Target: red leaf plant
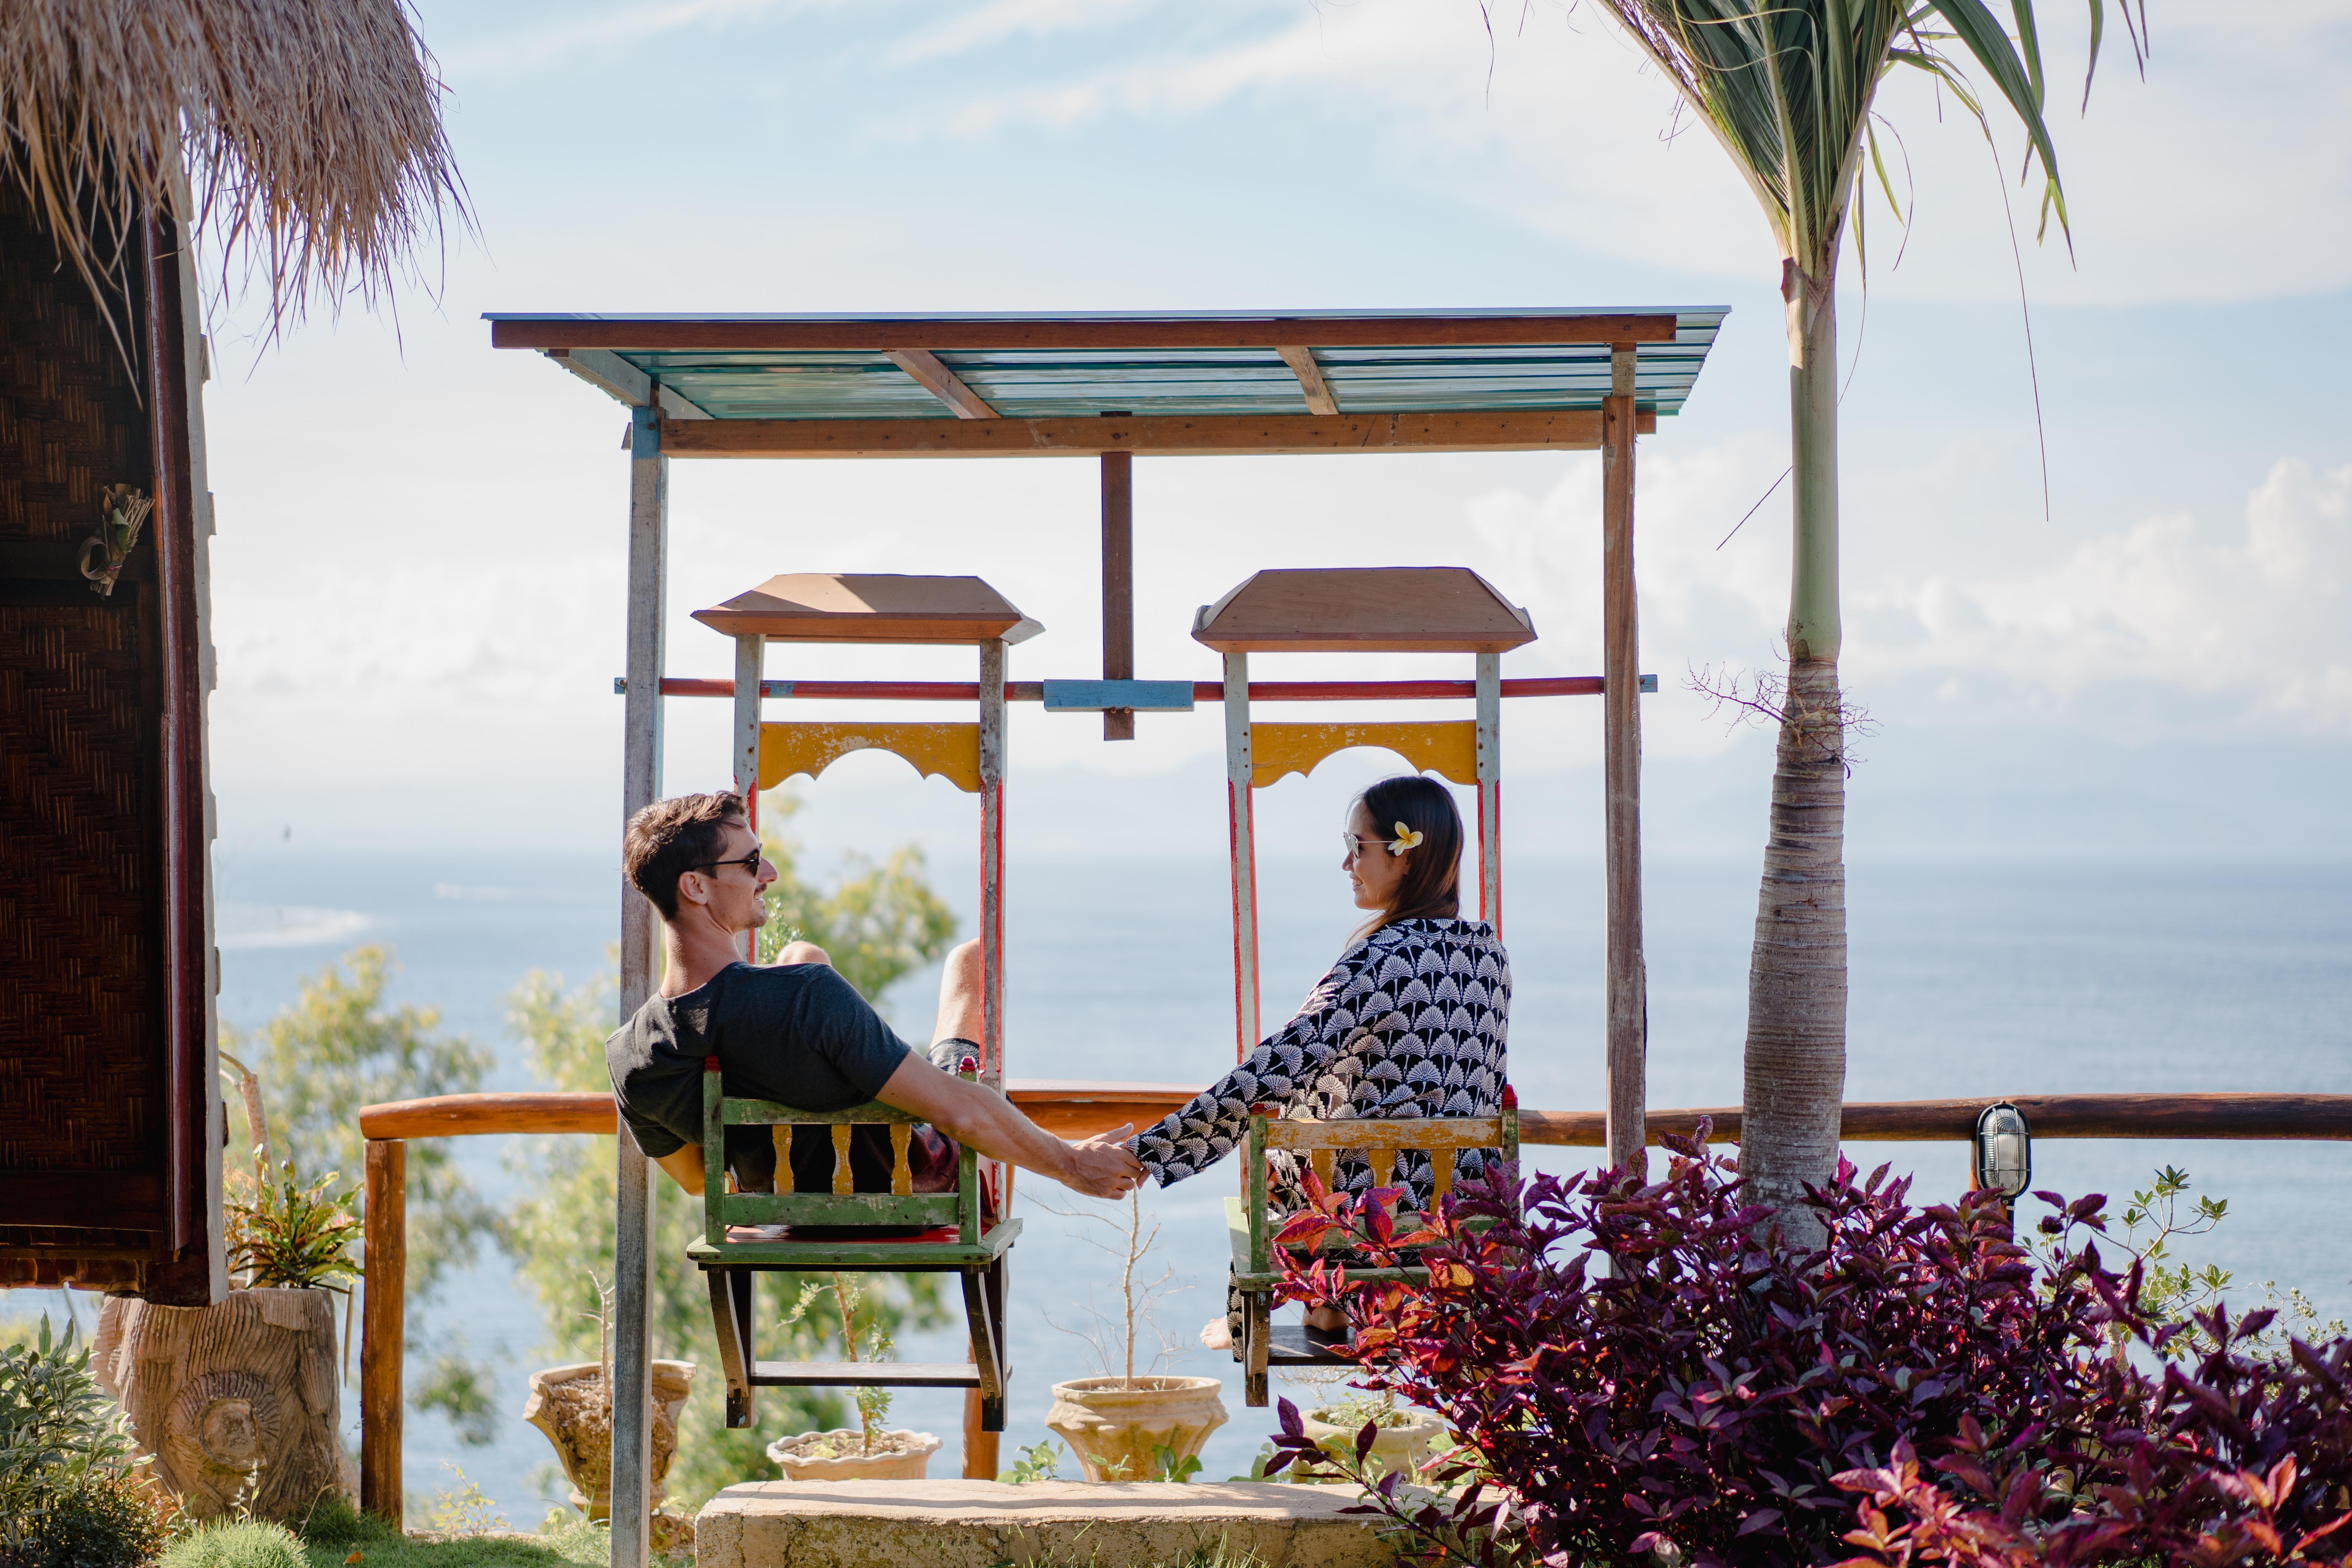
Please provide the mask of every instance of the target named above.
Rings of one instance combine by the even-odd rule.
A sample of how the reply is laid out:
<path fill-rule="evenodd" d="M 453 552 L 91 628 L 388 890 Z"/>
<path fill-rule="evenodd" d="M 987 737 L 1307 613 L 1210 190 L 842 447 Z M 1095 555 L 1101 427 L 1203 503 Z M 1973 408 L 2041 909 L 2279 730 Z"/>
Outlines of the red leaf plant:
<path fill-rule="evenodd" d="M 2201 1317 L 2218 1349 L 2186 1371 L 2145 1353 L 2179 1331 L 2140 1315 L 2138 1262 L 2117 1274 L 2098 1255 L 2102 1196 L 2051 1203 L 2047 1268 L 2011 1237 L 2003 1205 L 1986 1194 L 1920 1209 L 1884 1166 L 1863 1181 L 1849 1163 L 1807 1199 L 1824 1221 L 1826 1244 L 1810 1254 L 1787 1250 L 1727 1162 L 1711 1154 L 1700 1141 L 1670 1140 L 1666 1176 L 1646 1185 L 1612 1170 L 1570 1180 L 1499 1169 L 1462 1185 L 1424 1229 L 1397 1237 L 1381 1202 L 1324 1194 L 1276 1237 L 1286 1249 L 1343 1233 L 1346 1258 L 1284 1255 L 1283 1299 L 1343 1303 L 1364 1384 L 1444 1415 L 1462 1440 L 1413 1486 L 1391 1474 L 1370 1485 L 1362 1510 L 1387 1516 L 1411 1551 L 1431 1562 L 1579 1568 L 1656 1557 L 1665 1568 L 2073 1564 L 2161 1562 L 2173 1568 L 2272 1562 L 2342 1562 L 2352 1473 L 2352 1341 L 2267 1361 L 2237 1349 L 2270 1315 Z M 1269 1476 L 1303 1458 L 1328 1464 L 1285 1401 Z M 1425 1289 L 1349 1279 L 1347 1261 L 1363 1268 L 1426 1263 Z"/>

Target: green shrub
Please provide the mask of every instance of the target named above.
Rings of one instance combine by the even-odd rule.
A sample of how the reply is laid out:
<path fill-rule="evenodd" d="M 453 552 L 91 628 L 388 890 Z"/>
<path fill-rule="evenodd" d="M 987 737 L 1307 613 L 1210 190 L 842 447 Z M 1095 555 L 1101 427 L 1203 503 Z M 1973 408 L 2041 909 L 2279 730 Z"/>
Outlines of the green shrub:
<path fill-rule="evenodd" d="M 97 1472 L 48 1494 L 43 1512 L 21 1546 L 0 1546 L 0 1568 L 135 1568 L 152 1562 L 169 1536 L 152 1484 L 120 1472 Z"/>
<path fill-rule="evenodd" d="M 282 1524 L 263 1521 L 221 1521 L 211 1522 L 173 1542 L 162 1554 L 158 1568 L 309 1568 L 309 1560 L 298 1538 Z"/>
<path fill-rule="evenodd" d="M 131 1568 L 152 1558 L 167 1532 L 152 1485 L 131 1474 L 132 1446 L 123 1422 L 96 1384 L 73 1329 L 56 1340 L 45 1315 L 36 1340 L 0 1346 L 0 1568 Z"/>

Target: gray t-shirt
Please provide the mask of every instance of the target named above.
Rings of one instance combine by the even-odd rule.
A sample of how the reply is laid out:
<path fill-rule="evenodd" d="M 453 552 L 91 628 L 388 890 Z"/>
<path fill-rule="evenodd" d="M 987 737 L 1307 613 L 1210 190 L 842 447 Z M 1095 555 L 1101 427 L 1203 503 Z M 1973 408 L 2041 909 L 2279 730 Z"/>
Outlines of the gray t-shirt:
<path fill-rule="evenodd" d="M 675 998 L 651 997 L 607 1041 L 607 1061 L 620 1115 L 648 1158 L 660 1158 L 702 1140 L 703 1058 L 716 1055 L 728 1095 L 769 1100 L 809 1111 L 835 1111 L 872 1100 L 910 1051 L 849 982 L 826 964 L 757 966 L 736 963 L 696 990 Z M 773 1148 L 765 1128 L 730 1129 L 728 1161 L 741 1181 L 764 1183 L 773 1167 Z"/>

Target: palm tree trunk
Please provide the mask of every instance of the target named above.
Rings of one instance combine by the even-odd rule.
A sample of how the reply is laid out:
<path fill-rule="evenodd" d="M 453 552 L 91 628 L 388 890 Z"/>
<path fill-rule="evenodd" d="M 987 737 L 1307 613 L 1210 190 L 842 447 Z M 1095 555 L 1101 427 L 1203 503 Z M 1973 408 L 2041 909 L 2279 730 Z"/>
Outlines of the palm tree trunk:
<path fill-rule="evenodd" d="M 1844 1082 L 1847 957 L 1843 840 L 1845 767 L 1843 707 L 1839 685 L 1837 416 L 1833 271 L 1811 279 L 1792 261 L 1783 274 L 1790 315 L 1794 514 L 1789 678 L 1777 752 L 1770 819 L 1751 962 L 1739 1164 L 1751 1199 L 1780 1211 L 1777 1222 L 1787 1243 L 1806 1250 L 1819 1245 L 1823 1232 L 1815 1215 L 1800 1203 L 1805 1184 L 1824 1184 L 1835 1172 Z"/>

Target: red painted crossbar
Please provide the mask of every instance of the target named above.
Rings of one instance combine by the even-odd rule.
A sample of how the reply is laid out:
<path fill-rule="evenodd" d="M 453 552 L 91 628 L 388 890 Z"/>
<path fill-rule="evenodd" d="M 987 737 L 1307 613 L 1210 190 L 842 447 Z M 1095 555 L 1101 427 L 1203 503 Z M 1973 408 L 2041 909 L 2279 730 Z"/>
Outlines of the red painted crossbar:
<path fill-rule="evenodd" d="M 1465 679 L 1375 681 L 1251 681 L 1248 690 L 1252 701 L 1398 700 L 1469 699 L 1475 695 L 1475 682 Z M 783 699 L 977 701 L 977 682 L 845 680 L 771 680 L 762 681 L 762 697 Z M 1499 684 L 1504 698 L 1601 695 L 1605 686 L 1602 676 L 1507 679 Z M 735 683 L 730 679 L 664 678 L 660 688 L 664 696 L 732 698 Z M 1010 701 L 1042 701 L 1042 681 L 1008 681 L 1005 699 Z M 1195 702 L 1223 702 L 1223 682 L 1208 681 L 1192 683 Z"/>

